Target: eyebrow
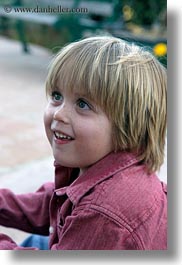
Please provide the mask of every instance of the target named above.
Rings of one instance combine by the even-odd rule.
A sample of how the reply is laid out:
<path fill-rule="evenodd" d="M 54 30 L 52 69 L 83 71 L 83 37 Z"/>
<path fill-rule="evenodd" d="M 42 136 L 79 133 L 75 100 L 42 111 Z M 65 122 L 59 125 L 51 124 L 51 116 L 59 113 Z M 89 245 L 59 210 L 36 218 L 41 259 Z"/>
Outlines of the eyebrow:
<path fill-rule="evenodd" d="M 70 89 L 70 91 L 72 94 L 73 95 L 78 98 L 84 98 L 88 100 L 89 101 L 91 102 L 89 103 L 96 104 L 95 100 L 90 96 L 89 95 L 88 93 L 84 93 L 84 90 L 83 92 L 81 91 L 76 91 L 76 89 Z M 51 90 L 54 91 L 54 90 L 59 92 L 62 93 L 67 90 L 61 86 L 60 86 L 57 84 L 56 84 L 54 89 Z"/>
<path fill-rule="evenodd" d="M 80 93 L 81 92 L 76 92 L 73 94 L 77 97 L 84 97 L 91 100 L 89 96 L 88 98 L 88 94 Z"/>
<path fill-rule="evenodd" d="M 63 90 L 58 86 L 56 85 L 54 88 L 54 90 L 61 91 Z"/>
<path fill-rule="evenodd" d="M 86 98 L 87 99 L 93 101 L 88 95 L 88 94 L 80 92 L 72 91 L 71 92 L 74 96 L 79 98 L 80 97 Z M 63 92 L 67 89 L 64 89 L 56 85 L 54 89 L 51 90 L 54 91 L 54 90 L 62 93 Z"/>

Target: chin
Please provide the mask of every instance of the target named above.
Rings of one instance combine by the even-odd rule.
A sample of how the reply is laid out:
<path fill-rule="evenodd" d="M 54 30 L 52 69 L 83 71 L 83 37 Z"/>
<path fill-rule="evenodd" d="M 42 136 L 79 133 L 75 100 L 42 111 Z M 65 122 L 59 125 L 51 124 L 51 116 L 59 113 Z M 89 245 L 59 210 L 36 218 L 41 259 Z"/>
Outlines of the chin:
<path fill-rule="evenodd" d="M 54 158 L 57 163 L 64 167 L 72 168 L 76 168 L 80 166 L 75 165 L 75 164 L 70 162 L 70 159 L 69 161 L 62 159 L 59 157 L 55 155 L 54 154 Z"/>

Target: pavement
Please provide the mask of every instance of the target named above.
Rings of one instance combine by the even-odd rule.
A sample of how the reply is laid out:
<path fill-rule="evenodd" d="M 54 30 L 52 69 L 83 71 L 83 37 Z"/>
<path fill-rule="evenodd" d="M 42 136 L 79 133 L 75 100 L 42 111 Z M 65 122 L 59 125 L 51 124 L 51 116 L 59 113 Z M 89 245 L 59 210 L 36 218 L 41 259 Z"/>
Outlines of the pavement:
<path fill-rule="evenodd" d="M 8 188 L 12 190 L 16 193 L 22 193 L 34 191 L 47 181 L 53 181 L 54 172 L 53 171 L 53 160 L 50 147 L 45 135 L 43 124 L 43 113 L 46 105 L 45 86 L 45 81 L 48 65 L 53 55 L 47 50 L 40 47 L 31 45 L 31 53 L 27 54 L 23 53 L 20 43 L 15 41 L 0 37 L 0 188 Z M 19 244 L 28 234 L 14 229 L 5 228 L 0 226 L 0 232 L 4 232 L 10 236 Z"/>
<path fill-rule="evenodd" d="M 43 113 L 46 105 L 45 86 L 45 80 L 49 63 L 52 58 L 52 54 L 44 48 L 33 45 L 29 46 L 31 51 L 29 55 L 22 52 L 20 43 L 0 36 L 0 188 L 8 188 L 17 193 L 22 193 L 34 191 L 47 181 L 53 181 L 54 177 L 53 158 L 51 154 L 51 150 L 48 142 L 46 138 L 43 123 Z M 0 233 L 6 233 L 18 243 L 28 236 L 28 234 L 11 228 L 5 228 L 0 225 Z M 159 173 L 159 177 L 167 183 L 167 146 L 166 148 L 166 155 L 164 164 Z"/>

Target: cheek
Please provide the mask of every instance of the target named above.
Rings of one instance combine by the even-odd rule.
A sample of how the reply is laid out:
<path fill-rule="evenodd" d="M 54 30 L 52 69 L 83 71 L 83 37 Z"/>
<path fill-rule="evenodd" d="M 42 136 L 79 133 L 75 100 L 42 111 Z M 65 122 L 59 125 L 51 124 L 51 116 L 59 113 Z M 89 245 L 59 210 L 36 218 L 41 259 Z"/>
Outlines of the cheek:
<path fill-rule="evenodd" d="M 51 135 L 51 126 L 52 118 L 52 114 L 48 106 L 45 110 L 44 115 L 44 125 L 46 133 L 47 136 L 49 141 L 52 139 L 50 139 Z"/>
<path fill-rule="evenodd" d="M 84 147 L 90 148 L 95 150 L 104 149 L 109 149 L 109 150 L 113 149 L 112 133 L 112 129 L 110 124 L 111 123 L 100 120 L 98 122 L 90 123 L 85 122 L 83 126 L 78 126 L 77 130 L 80 141 L 82 144 L 87 145 Z"/>
<path fill-rule="evenodd" d="M 101 148 L 102 151 L 107 153 L 113 151 L 113 146 L 112 127 L 110 122 L 109 121 L 105 119 L 98 123 L 97 131 L 96 129 L 96 134 L 95 134 L 97 139 L 98 145 L 97 149 Z"/>

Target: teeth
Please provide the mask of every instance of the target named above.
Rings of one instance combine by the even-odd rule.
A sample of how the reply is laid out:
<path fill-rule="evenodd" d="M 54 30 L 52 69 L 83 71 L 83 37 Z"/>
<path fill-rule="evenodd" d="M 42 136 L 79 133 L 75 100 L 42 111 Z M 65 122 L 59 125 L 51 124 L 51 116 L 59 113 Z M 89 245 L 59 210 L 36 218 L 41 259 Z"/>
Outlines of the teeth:
<path fill-rule="evenodd" d="M 72 138 L 71 137 L 58 132 L 55 132 L 55 136 L 60 139 L 66 139 L 71 140 Z"/>

